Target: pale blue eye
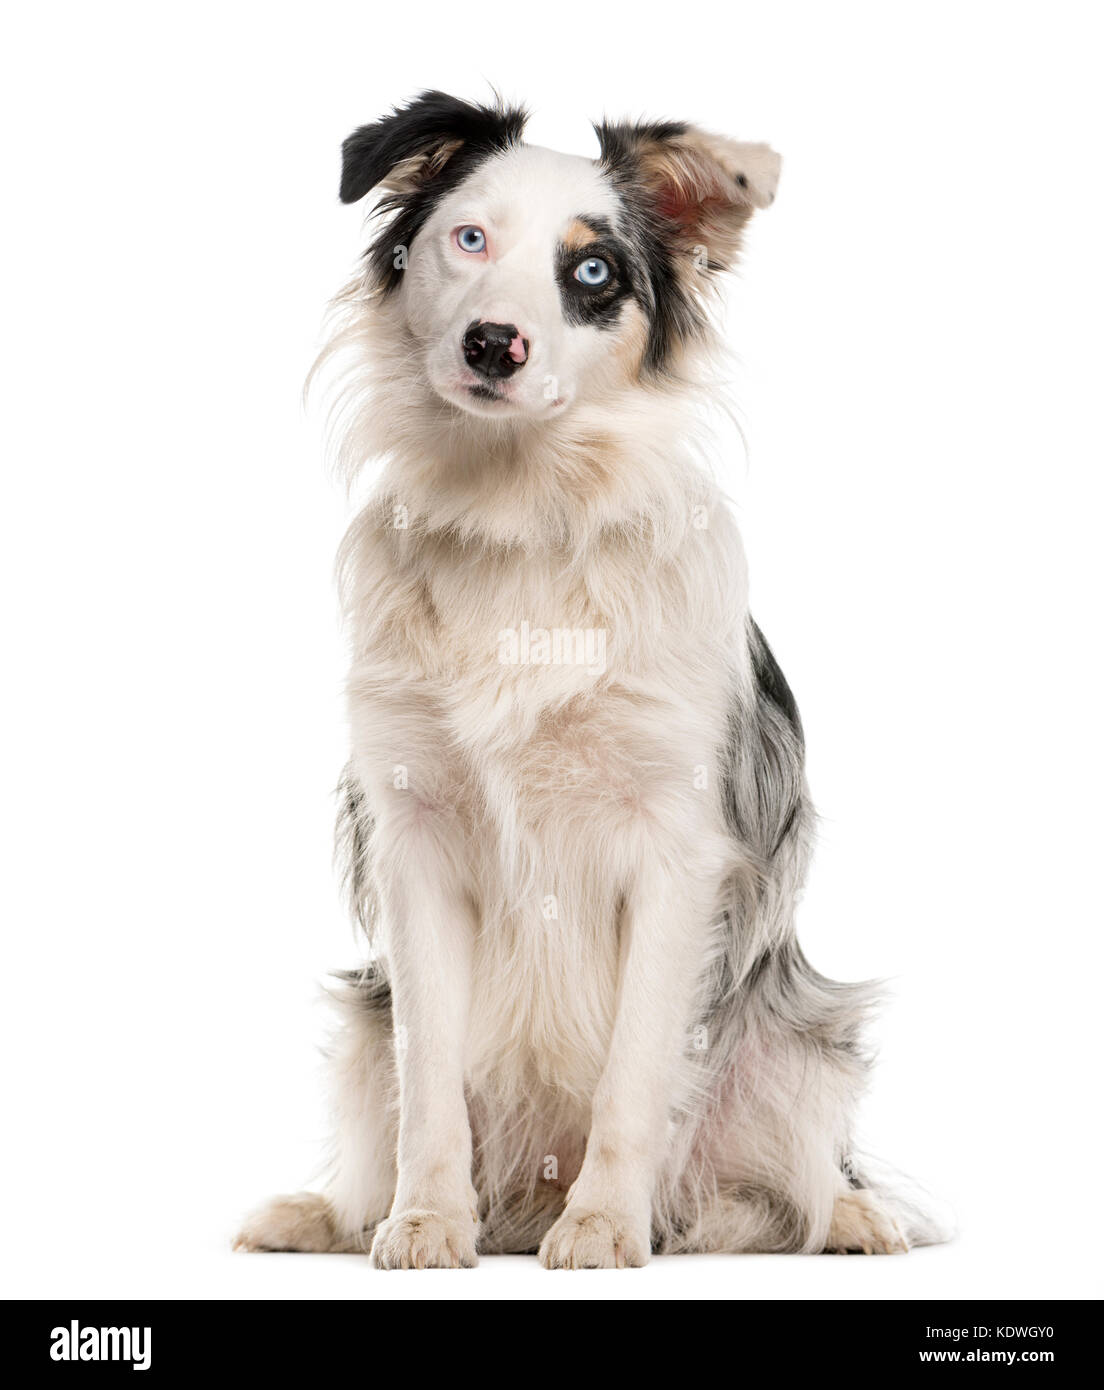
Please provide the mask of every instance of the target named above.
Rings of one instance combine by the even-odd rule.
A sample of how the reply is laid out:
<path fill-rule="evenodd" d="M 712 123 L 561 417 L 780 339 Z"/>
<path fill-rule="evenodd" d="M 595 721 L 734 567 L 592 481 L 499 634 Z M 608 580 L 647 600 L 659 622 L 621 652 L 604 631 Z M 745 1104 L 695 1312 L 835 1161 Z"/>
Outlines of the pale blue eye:
<path fill-rule="evenodd" d="M 575 268 L 574 277 L 584 285 L 595 287 L 605 284 L 609 279 L 611 274 L 609 265 L 602 259 L 595 257 L 583 261 Z"/>
<path fill-rule="evenodd" d="M 486 241 L 484 232 L 478 226 L 470 225 L 461 228 L 457 234 L 457 243 L 464 251 L 476 254 L 480 253 L 485 249 Z"/>

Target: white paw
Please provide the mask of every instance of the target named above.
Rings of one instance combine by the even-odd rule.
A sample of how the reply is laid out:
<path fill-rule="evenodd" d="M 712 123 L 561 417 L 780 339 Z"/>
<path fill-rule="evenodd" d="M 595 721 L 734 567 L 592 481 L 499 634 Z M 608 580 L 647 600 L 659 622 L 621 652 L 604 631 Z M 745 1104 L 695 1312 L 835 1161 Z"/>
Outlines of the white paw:
<path fill-rule="evenodd" d="M 233 1242 L 233 1249 L 247 1251 L 287 1251 L 309 1253 L 325 1253 L 334 1249 L 338 1243 L 329 1205 L 323 1196 L 312 1193 L 301 1193 L 295 1195 L 275 1198 L 253 1212 L 247 1217 Z"/>
<path fill-rule="evenodd" d="M 569 1207 L 548 1231 L 539 1249 L 539 1258 L 542 1265 L 550 1269 L 620 1268 L 644 1266 L 650 1258 L 650 1239 L 648 1233 L 635 1230 L 633 1224 L 618 1215 L 604 1211 L 572 1211 Z"/>
<path fill-rule="evenodd" d="M 868 1189 L 848 1191 L 837 1198 L 825 1249 L 827 1253 L 893 1254 L 907 1252 L 910 1246 L 903 1229 L 889 1206 Z"/>
<path fill-rule="evenodd" d="M 469 1268 L 477 1265 L 476 1246 L 477 1225 L 470 1217 L 450 1218 L 429 1210 L 412 1209 L 386 1219 L 377 1229 L 371 1251 L 372 1262 L 379 1269 Z"/>

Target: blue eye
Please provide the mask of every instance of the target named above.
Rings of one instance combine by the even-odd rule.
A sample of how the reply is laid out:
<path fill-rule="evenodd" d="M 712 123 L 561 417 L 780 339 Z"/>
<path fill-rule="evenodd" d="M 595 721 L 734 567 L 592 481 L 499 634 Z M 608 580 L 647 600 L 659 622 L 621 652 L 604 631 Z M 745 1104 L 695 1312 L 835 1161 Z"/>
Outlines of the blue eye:
<path fill-rule="evenodd" d="M 486 238 L 482 229 L 473 225 L 461 227 L 456 234 L 457 243 L 462 250 L 474 254 L 482 253 L 486 246 Z"/>
<path fill-rule="evenodd" d="M 609 265 L 602 259 L 594 257 L 581 262 L 574 270 L 574 277 L 581 283 L 590 287 L 597 287 L 603 285 L 609 280 L 611 273 Z"/>

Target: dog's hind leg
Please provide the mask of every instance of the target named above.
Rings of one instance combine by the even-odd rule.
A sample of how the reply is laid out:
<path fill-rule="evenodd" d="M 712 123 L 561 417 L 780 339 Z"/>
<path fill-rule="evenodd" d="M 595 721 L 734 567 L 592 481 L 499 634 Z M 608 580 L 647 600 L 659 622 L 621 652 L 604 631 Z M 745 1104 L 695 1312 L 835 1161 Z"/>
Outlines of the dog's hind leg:
<path fill-rule="evenodd" d="M 909 1241 L 904 1228 L 890 1204 L 870 1189 L 854 1189 L 842 1193 L 837 1197 L 825 1246 L 825 1253 L 846 1254 L 850 1253 L 879 1254 L 901 1253 L 909 1250 Z"/>
<path fill-rule="evenodd" d="M 712 1184 L 707 1185 L 700 1220 L 692 1193 L 674 1233 L 690 1232 L 696 1249 L 883 1254 L 908 1250 L 910 1244 L 909 1213 L 895 1195 L 857 1175 L 851 1151 L 852 1115 L 865 1079 L 867 1060 L 860 1044 L 861 1025 L 876 996 L 871 985 L 838 985 L 812 970 L 792 940 L 767 952 L 729 1005 L 727 1037 L 720 1018 L 719 1050 L 731 1060 L 725 1101 L 715 1114 L 708 1166 L 719 1196 L 712 1202 Z"/>
<path fill-rule="evenodd" d="M 397 1130 L 395 1108 L 395 1068 L 388 982 L 374 968 L 344 977 L 344 988 L 335 997 L 345 1017 L 329 1058 L 336 1125 L 334 1153 L 324 1194 L 306 1192 L 272 1199 L 247 1217 L 234 1241 L 234 1248 L 249 1251 L 292 1251 L 306 1253 L 367 1253 L 376 1225 L 388 1215 L 395 1190 Z"/>
<path fill-rule="evenodd" d="M 364 1249 L 359 1241 L 340 1237 L 337 1230 L 333 1208 L 322 1194 L 303 1192 L 287 1196 L 275 1197 L 247 1216 L 233 1242 L 233 1249 L 251 1252 L 354 1253 Z"/>

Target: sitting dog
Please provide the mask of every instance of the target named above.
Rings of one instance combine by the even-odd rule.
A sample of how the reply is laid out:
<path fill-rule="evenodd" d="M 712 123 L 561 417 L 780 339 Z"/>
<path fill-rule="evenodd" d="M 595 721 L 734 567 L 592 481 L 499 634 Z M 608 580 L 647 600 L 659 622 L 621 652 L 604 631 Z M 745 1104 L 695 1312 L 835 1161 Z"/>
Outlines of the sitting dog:
<path fill-rule="evenodd" d="M 547 1268 L 641 1266 L 656 1252 L 894 1252 L 930 1235 L 921 1219 L 864 1179 L 851 1151 L 852 1115 L 868 1067 L 860 1037 L 873 989 L 826 980 L 808 964 L 795 939 L 794 909 L 809 855 L 814 821 L 804 782 L 802 729 L 792 692 L 749 610 L 744 556 L 734 521 L 696 456 L 703 402 L 717 393 L 709 368 L 718 346 L 709 313 L 717 278 L 736 264 L 746 223 L 774 200 L 781 160 L 766 145 L 735 142 L 680 123 L 600 124 L 596 161 L 524 144 L 525 112 L 428 93 L 344 141 L 341 200 L 353 204 L 377 189 L 379 225 L 360 272 L 337 301 L 338 327 L 322 358 L 340 368 L 336 415 L 343 464 L 382 457 L 382 477 L 344 542 L 341 569 L 353 653 L 348 692 L 351 743 L 338 835 L 354 912 L 367 933 L 366 965 L 341 979 L 342 1026 L 331 1057 L 337 1141 L 326 1191 L 276 1199 L 249 1218 L 236 1243 L 249 1250 L 368 1251 L 379 1268 L 470 1267 L 480 1252 L 537 1252 Z"/>

